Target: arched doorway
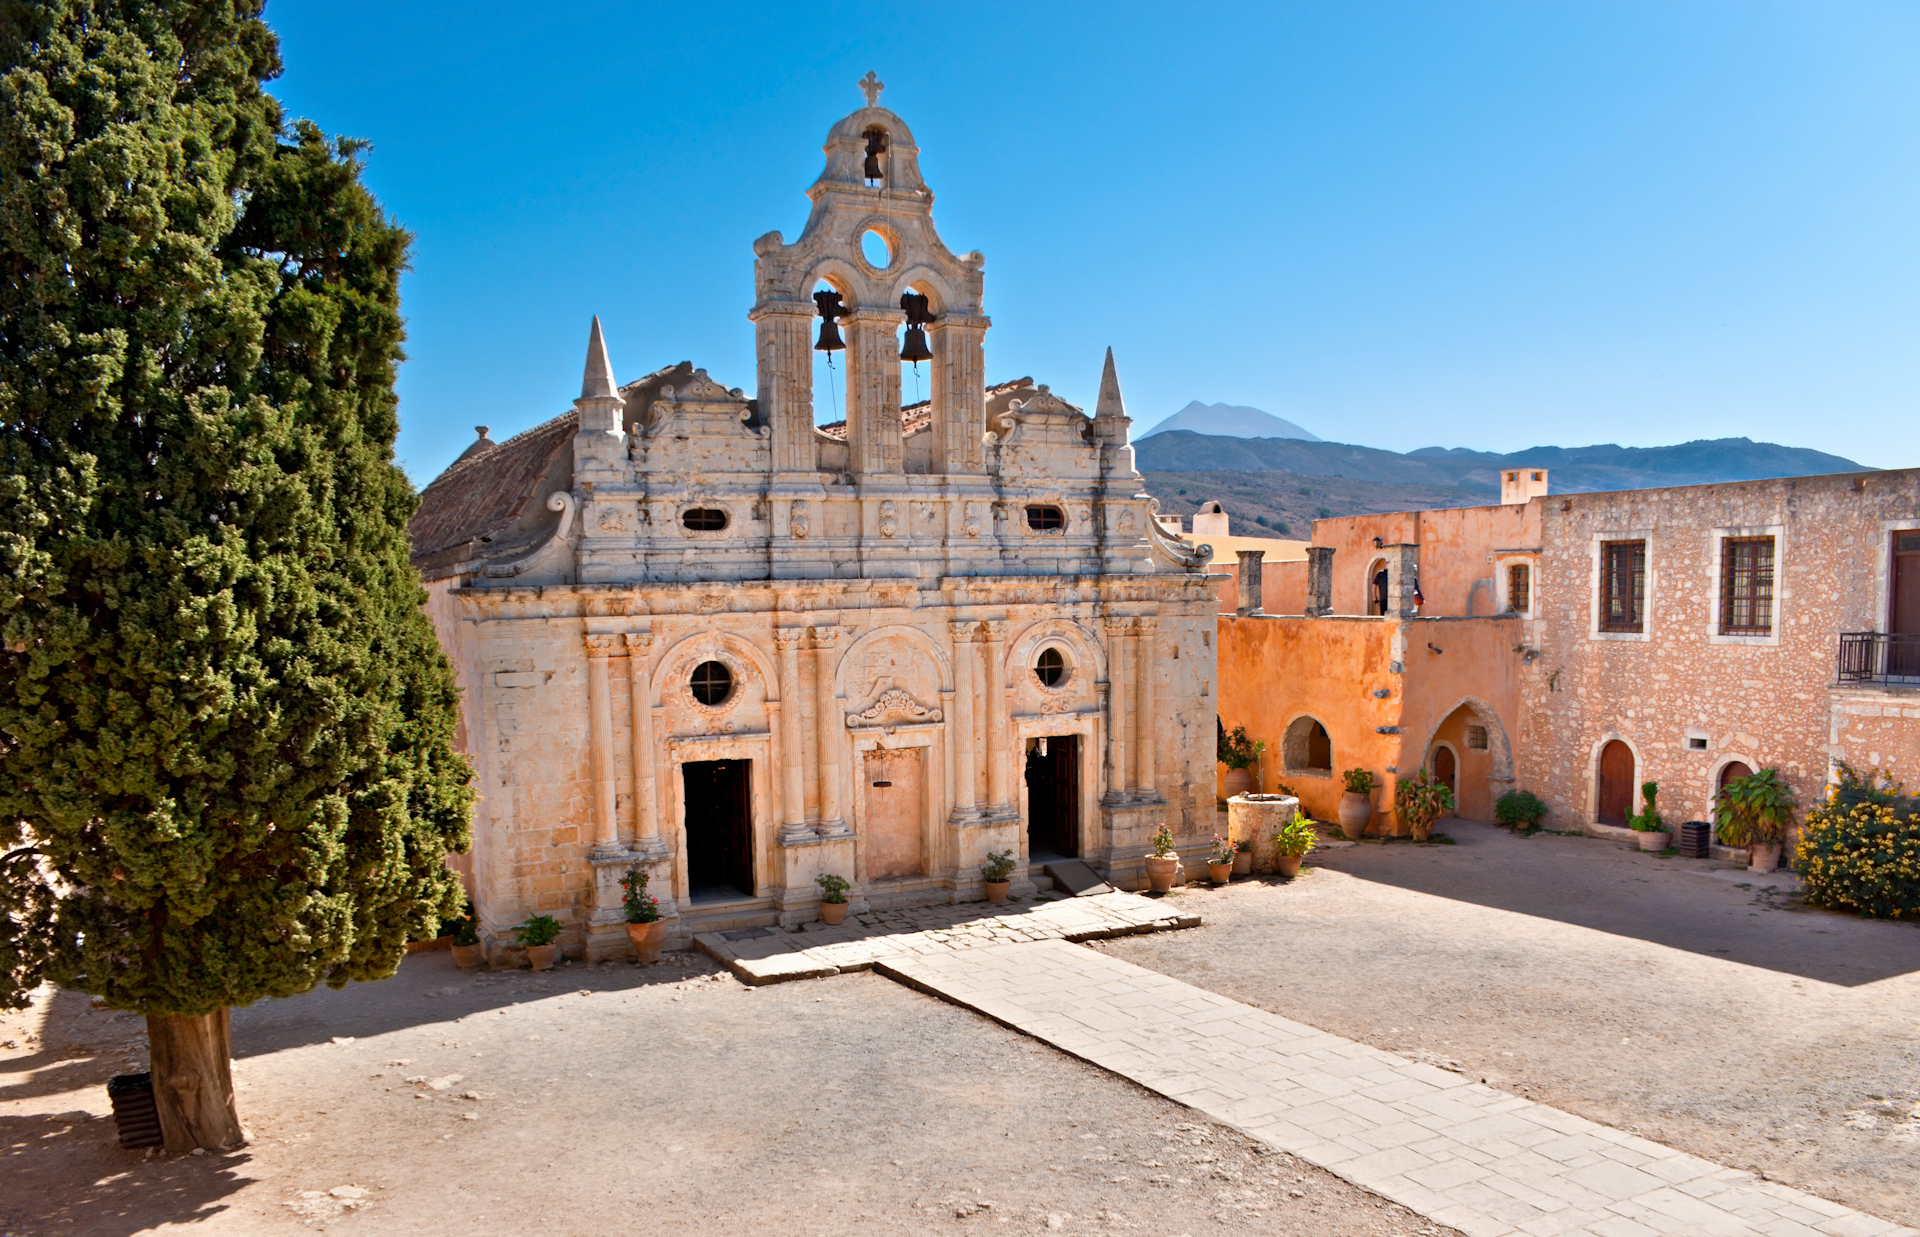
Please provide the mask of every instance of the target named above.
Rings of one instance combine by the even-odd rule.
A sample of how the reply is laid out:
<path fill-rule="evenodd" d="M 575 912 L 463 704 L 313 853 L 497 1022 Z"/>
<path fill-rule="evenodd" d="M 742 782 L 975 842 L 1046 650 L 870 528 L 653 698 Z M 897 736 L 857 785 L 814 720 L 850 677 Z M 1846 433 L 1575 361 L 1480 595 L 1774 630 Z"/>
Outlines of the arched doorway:
<path fill-rule="evenodd" d="M 1431 753 L 1430 766 L 1434 781 L 1445 785 L 1454 796 L 1457 808 L 1459 796 L 1458 773 L 1457 763 L 1454 751 L 1449 746 L 1441 745 L 1435 747 Z"/>
<path fill-rule="evenodd" d="M 1715 792 L 1716 802 L 1720 793 L 1732 779 L 1751 776 L 1752 770 L 1745 762 L 1736 760 L 1728 763 L 1720 771 L 1716 779 Z"/>
<path fill-rule="evenodd" d="M 1368 569 L 1367 578 L 1367 606 L 1366 613 L 1370 616 L 1384 616 L 1388 613 L 1390 577 L 1385 559 L 1376 559 Z"/>
<path fill-rule="evenodd" d="M 1633 808 L 1634 756 L 1629 746 L 1621 740 L 1610 740 L 1600 751 L 1598 766 L 1598 791 L 1596 799 L 1596 819 L 1600 823 L 1624 827 Z"/>

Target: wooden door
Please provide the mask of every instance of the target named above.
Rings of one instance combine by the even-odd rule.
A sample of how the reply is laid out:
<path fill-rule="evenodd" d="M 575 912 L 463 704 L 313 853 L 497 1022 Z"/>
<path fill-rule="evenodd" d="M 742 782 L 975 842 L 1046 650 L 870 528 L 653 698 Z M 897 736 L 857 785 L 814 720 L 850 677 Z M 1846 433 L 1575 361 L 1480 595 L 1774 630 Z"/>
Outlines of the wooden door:
<path fill-rule="evenodd" d="M 1599 781 L 1596 818 L 1600 823 L 1624 826 L 1632 809 L 1634 760 L 1631 750 L 1624 742 L 1614 740 L 1607 743 L 1601 752 L 1599 763 Z"/>
<path fill-rule="evenodd" d="M 1903 677 L 1920 676 L 1920 531 L 1897 531 L 1892 534 L 1894 546 L 1890 580 L 1890 607 L 1888 631 L 1894 638 L 1889 642 L 1886 673 L 1891 676 Z"/>
<path fill-rule="evenodd" d="M 871 880 L 925 875 L 923 748 L 868 751 L 864 762 L 866 803 L 864 826 L 865 875 Z"/>
<path fill-rule="evenodd" d="M 1718 775 L 1716 789 L 1716 799 L 1720 790 L 1724 789 L 1728 782 L 1736 778 L 1743 778 L 1748 776 L 1753 772 L 1748 765 L 1739 761 L 1734 761 L 1723 767 Z"/>
<path fill-rule="evenodd" d="M 1445 785 L 1454 795 L 1457 811 L 1458 797 L 1457 767 L 1455 755 L 1451 748 L 1444 746 L 1434 748 L 1431 763 L 1432 773 L 1435 781 Z"/>

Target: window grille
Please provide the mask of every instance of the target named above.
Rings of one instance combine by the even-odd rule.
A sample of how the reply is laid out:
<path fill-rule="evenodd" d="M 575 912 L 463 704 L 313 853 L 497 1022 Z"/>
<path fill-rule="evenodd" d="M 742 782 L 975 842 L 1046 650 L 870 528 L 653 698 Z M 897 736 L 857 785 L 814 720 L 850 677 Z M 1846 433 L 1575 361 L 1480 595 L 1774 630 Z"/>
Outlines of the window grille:
<path fill-rule="evenodd" d="M 1774 559 L 1775 543 L 1773 537 L 1726 538 L 1723 543 L 1720 634 L 1766 635 L 1771 633 L 1774 584 Z"/>
<path fill-rule="evenodd" d="M 1040 653 L 1034 668 L 1036 676 L 1043 685 L 1050 687 L 1058 686 L 1065 677 L 1067 668 L 1063 657 L 1058 649 L 1050 647 Z"/>
<path fill-rule="evenodd" d="M 1641 633 L 1644 629 L 1646 542 L 1642 540 L 1602 542 L 1600 627 L 1603 632 Z"/>
<path fill-rule="evenodd" d="M 1509 565 L 1507 572 L 1508 609 L 1517 613 L 1529 611 L 1530 605 L 1530 566 L 1523 564 Z"/>
<path fill-rule="evenodd" d="M 728 521 L 727 514 L 724 510 L 709 508 L 690 508 L 682 514 L 683 527 L 693 531 L 716 531 L 726 528 Z"/>
<path fill-rule="evenodd" d="M 717 661 L 706 661 L 697 666 L 692 676 L 690 686 L 695 699 L 705 706 L 713 707 L 722 704 L 730 696 L 733 685 L 733 677 L 727 666 Z"/>
<path fill-rule="evenodd" d="M 1031 505 L 1026 508 L 1026 516 L 1029 527 L 1035 531 L 1046 532 L 1063 530 L 1065 523 L 1064 513 L 1060 507 L 1051 505 Z"/>
<path fill-rule="evenodd" d="M 1470 750 L 1488 750 L 1489 744 L 1487 727 L 1479 725 L 1469 725 L 1466 729 L 1467 745 Z"/>

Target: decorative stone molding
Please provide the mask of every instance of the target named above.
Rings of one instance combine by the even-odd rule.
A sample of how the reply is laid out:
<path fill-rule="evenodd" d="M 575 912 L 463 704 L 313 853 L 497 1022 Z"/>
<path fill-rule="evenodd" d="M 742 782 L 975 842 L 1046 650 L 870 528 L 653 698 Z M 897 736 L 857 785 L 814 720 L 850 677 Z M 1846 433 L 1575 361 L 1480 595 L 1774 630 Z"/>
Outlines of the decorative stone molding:
<path fill-rule="evenodd" d="M 882 729 L 890 732 L 896 725 L 939 723 L 945 717 L 940 707 L 924 705 L 888 678 L 879 680 L 878 690 L 870 703 L 863 708 L 846 714 L 847 729 Z"/>
<path fill-rule="evenodd" d="M 589 658 L 606 658 L 624 656 L 626 652 L 626 645 L 622 635 L 588 634 L 582 638 Z"/>

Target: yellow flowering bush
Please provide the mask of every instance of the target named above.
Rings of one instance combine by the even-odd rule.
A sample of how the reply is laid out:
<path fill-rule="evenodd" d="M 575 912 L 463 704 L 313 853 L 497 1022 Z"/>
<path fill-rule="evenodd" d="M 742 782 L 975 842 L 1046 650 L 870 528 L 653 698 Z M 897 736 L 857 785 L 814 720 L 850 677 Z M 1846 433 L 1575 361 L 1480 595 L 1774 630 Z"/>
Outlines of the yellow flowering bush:
<path fill-rule="evenodd" d="M 1843 764 L 1826 802 L 1808 815 L 1795 854 L 1795 865 L 1805 882 L 1810 903 L 1882 918 L 1920 918 L 1920 801 L 1904 793 L 1904 788 L 1879 771 L 1863 777 Z"/>

